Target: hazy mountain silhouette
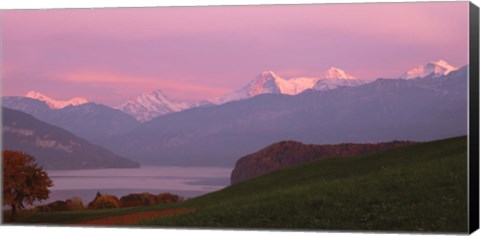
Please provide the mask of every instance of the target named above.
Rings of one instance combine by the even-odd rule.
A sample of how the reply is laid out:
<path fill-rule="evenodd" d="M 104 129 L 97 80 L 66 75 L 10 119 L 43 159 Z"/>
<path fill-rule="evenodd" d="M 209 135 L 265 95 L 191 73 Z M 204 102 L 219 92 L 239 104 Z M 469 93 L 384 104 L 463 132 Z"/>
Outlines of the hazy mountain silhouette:
<path fill-rule="evenodd" d="M 23 112 L 2 107 L 3 117 L 3 128 L 2 137 L 4 150 L 14 150 L 24 152 L 34 157 L 40 165 L 48 169 L 75 169 L 98 168 L 126 168 L 139 167 L 138 163 L 124 158 L 74 135 L 66 130 L 49 124 L 39 120 L 30 115 Z"/>
<path fill-rule="evenodd" d="M 64 128 L 81 137 L 94 142 L 99 139 L 103 139 L 110 136 L 115 135 L 129 131 L 139 125 L 139 122 L 129 115 L 123 112 L 101 104 L 91 103 L 86 103 L 74 106 L 67 106 L 61 109 L 52 109 L 45 103 L 35 99 L 24 97 L 2 97 L 2 105 L 8 108 L 18 110 L 32 115 L 38 119 L 57 126 Z"/>

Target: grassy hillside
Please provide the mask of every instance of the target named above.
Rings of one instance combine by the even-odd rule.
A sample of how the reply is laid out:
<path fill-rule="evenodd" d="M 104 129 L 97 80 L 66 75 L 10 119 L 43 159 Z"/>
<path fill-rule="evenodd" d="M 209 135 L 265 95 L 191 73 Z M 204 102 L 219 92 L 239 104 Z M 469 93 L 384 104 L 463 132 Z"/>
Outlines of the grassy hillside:
<path fill-rule="evenodd" d="M 200 207 L 196 212 L 172 217 L 160 218 L 143 223 L 146 225 L 208 227 L 304 229 L 404 231 L 466 232 L 467 225 L 467 138 L 456 138 L 404 147 L 362 157 L 342 158 L 335 158 L 317 161 L 274 172 L 183 203 L 183 206 Z"/>
<path fill-rule="evenodd" d="M 285 229 L 345 230 L 404 231 L 467 232 L 467 138 L 461 137 L 439 141 L 413 145 L 364 156 L 325 159 L 281 170 L 228 187 L 222 190 L 177 204 L 149 207 L 128 208 L 111 210 L 25 214 L 20 220 L 24 223 L 72 223 L 129 213 L 181 207 L 197 210 L 193 212 L 175 216 L 162 217 L 142 222 L 140 226 L 156 227 L 257 228 Z"/>

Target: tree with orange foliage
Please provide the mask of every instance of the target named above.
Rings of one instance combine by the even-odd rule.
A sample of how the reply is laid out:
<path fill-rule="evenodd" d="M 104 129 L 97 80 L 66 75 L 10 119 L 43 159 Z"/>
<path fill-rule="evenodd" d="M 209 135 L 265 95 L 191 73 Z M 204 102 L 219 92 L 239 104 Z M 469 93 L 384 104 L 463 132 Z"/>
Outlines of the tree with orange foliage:
<path fill-rule="evenodd" d="M 35 200 L 43 200 L 48 198 L 50 192 L 48 188 L 52 186 L 52 181 L 44 170 L 38 166 L 33 157 L 20 152 L 5 150 L 3 153 L 3 205 L 7 205 L 11 206 L 11 222 L 15 221 L 17 209 L 21 209 L 24 208 L 24 204 L 32 205 Z"/>

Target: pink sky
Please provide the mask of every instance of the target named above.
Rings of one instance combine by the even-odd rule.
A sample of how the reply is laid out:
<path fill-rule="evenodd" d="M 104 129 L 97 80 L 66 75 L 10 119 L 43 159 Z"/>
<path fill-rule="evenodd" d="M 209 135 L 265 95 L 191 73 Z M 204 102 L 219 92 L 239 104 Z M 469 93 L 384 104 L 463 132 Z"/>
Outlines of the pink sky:
<path fill-rule="evenodd" d="M 442 58 L 455 66 L 464 66 L 468 61 L 468 2 L 432 2 L 425 3 L 337 4 L 274 6 L 141 8 L 41 10 L 11 10 L 2 12 L 2 70 L 3 96 L 22 95 L 31 90 L 36 90 L 56 99 L 65 99 L 77 96 L 114 106 L 149 89 L 160 89 L 173 100 L 192 101 L 215 97 L 243 86 L 264 70 L 272 70 L 285 78 L 300 76 L 318 76 L 330 67 L 335 66 L 360 79 L 372 79 L 380 77 L 394 77 L 415 66 Z"/>

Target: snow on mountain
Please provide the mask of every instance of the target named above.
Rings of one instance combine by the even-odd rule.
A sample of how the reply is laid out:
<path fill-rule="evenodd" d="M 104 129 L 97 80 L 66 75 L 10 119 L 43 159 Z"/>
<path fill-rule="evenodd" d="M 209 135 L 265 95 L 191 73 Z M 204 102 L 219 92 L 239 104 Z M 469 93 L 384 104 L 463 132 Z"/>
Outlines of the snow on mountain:
<path fill-rule="evenodd" d="M 34 91 L 29 91 L 25 96 L 25 97 L 34 99 L 42 101 L 46 103 L 50 108 L 55 109 L 61 109 L 70 105 L 75 106 L 87 103 L 87 99 L 79 97 L 76 97 L 66 101 L 58 100 L 53 99 L 41 93 Z"/>
<path fill-rule="evenodd" d="M 189 108 L 189 105 L 185 103 L 180 103 L 172 101 L 159 90 L 152 90 L 144 93 L 139 96 L 138 97 L 128 101 L 117 108 L 122 111 L 133 116 L 139 121 L 144 122 L 152 119 L 159 116 L 174 112 L 180 111 Z"/>
<path fill-rule="evenodd" d="M 246 85 L 246 86 L 242 88 L 226 94 L 220 97 L 209 100 L 215 104 L 222 104 L 231 101 L 239 100 L 244 99 L 258 95 L 268 93 L 278 94 L 282 92 L 279 86 L 279 81 L 285 81 L 275 73 L 271 71 L 264 71 L 253 80 Z"/>
<path fill-rule="evenodd" d="M 364 81 L 356 79 L 356 78 L 348 74 L 344 71 L 340 69 L 333 67 L 332 67 L 326 71 L 311 89 L 323 91 L 328 90 L 329 90 L 341 87 L 352 87 L 360 85 L 364 83 Z"/>
<path fill-rule="evenodd" d="M 319 77 L 299 77 L 288 79 L 284 79 L 277 74 L 271 71 L 266 71 L 257 76 L 256 78 L 243 88 L 234 91 L 217 98 L 211 100 L 213 103 L 220 104 L 232 101 L 244 99 L 256 96 L 262 94 L 279 94 L 296 95 L 308 89 L 324 90 L 333 89 L 342 86 L 355 86 L 363 83 L 361 81 L 356 79 L 342 70 L 337 68 L 332 67 Z"/>
<path fill-rule="evenodd" d="M 292 78 L 288 80 L 278 80 L 277 82 L 280 88 L 280 90 L 282 94 L 295 95 L 300 93 L 306 90 L 312 88 L 318 79 L 319 78 L 303 77 L 299 77 L 297 78 Z"/>
<path fill-rule="evenodd" d="M 458 68 L 451 65 L 445 61 L 443 60 L 439 60 L 437 61 L 433 61 L 428 63 L 424 65 L 420 65 L 416 67 L 409 70 L 400 76 L 400 78 L 405 79 L 423 78 L 429 76 L 435 77 L 439 77 L 447 74 L 458 69 Z"/>

